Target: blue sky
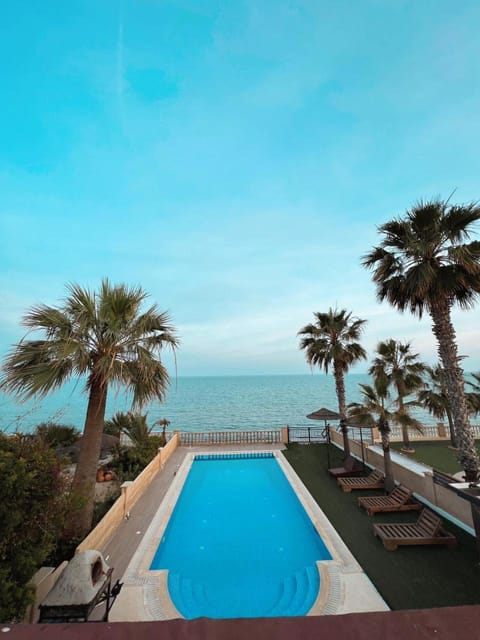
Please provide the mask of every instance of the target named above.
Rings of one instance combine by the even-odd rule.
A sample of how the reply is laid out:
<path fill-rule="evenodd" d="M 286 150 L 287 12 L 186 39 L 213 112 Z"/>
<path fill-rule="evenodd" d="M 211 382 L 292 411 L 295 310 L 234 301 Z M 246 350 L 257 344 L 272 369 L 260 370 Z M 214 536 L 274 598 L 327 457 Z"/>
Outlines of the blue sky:
<path fill-rule="evenodd" d="M 2 114 L 0 122 L 0 296 L 0 356 L 24 333 L 18 322 L 26 309 L 38 302 L 58 304 L 71 280 L 95 288 L 103 277 L 142 285 L 162 309 L 168 309 L 183 341 L 178 356 L 178 375 L 195 375 L 308 372 L 295 332 L 312 319 L 312 312 L 338 305 L 369 321 L 364 342 L 370 351 L 380 338 L 410 339 L 426 361 L 435 361 L 435 346 L 427 317 L 422 322 L 377 303 L 369 274 L 360 268 L 360 257 L 377 241 L 376 226 L 399 214 L 421 197 L 454 195 L 459 203 L 480 198 L 479 170 L 480 98 L 480 5 L 477 0 L 316 1 L 254 0 L 250 1 L 156 0 L 17 0 L 2 7 L 0 35 Z M 466 369 L 480 369 L 478 331 L 479 309 L 454 314 L 461 354 L 470 355 Z"/>

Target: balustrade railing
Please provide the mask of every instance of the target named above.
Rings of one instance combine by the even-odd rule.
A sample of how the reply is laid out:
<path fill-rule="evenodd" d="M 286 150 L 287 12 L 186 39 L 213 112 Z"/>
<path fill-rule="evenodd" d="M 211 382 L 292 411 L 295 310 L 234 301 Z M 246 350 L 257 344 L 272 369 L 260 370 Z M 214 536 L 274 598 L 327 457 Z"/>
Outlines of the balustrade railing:
<path fill-rule="evenodd" d="M 412 440 L 444 439 L 450 439 L 450 431 L 447 425 L 439 424 L 441 425 L 424 425 L 421 432 L 413 429 L 409 429 L 409 439 Z M 390 436 L 390 440 L 394 441 L 397 440 L 402 440 L 402 431 L 400 427 L 395 426 L 391 428 Z M 480 438 L 480 425 L 471 425 L 472 432 L 475 438 Z"/>
<path fill-rule="evenodd" d="M 230 431 L 194 432 L 188 432 L 184 431 L 180 432 L 180 440 L 182 446 L 208 445 L 221 444 L 273 444 L 282 442 L 281 434 L 281 430 L 237 431 Z"/>

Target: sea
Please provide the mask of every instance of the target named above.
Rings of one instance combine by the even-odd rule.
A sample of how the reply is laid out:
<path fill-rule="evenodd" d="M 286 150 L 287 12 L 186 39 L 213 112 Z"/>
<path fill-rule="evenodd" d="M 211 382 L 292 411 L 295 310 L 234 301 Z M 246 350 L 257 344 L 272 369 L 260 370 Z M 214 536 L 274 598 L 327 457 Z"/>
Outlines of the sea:
<path fill-rule="evenodd" d="M 323 407 L 336 411 L 338 407 L 333 376 L 319 373 L 303 375 L 280 375 L 181 377 L 173 378 L 165 402 L 155 401 L 141 411 L 148 414 L 147 422 L 150 426 L 157 420 L 166 418 L 171 422 L 167 430 L 194 431 L 257 430 L 276 429 L 284 425 L 292 427 L 319 426 L 314 421 L 307 419 L 306 415 Z M 50 421 L 72 425 L 82 431 L 88 404 L 83 382 L 72 382 L 43 399 L 19 403 L 6 394 L 0 395 L 0 431 L 7 433 L 21 432 L 26 433 L 32 432 L 39 423 Z M 110 418 L 118 411 L 127 411 L 131 409 L 131 397 L 122 390 L 111 389 L 108 396 L 106 418 Z M 359 383 L 369 383 L 369 376 L 365 374 L 349 374 L 345 377 L 347 402 L 361 401 Z M 417 408 L 415 416 L 425 424 L 434 424 L 436 420 L 427 413 Z"/>

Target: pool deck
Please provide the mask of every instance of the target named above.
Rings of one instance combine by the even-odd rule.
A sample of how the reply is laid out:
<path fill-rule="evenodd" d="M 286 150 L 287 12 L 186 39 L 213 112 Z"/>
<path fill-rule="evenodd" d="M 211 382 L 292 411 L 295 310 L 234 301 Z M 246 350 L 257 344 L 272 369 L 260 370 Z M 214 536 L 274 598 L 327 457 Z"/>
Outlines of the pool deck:
<path fill-rule="evenodd" d="M 122 522 L 110 542 L 102 551 L 109 565 L 114 568 L 114 581 L 118 578 L 124 582 L 124 586 L 110 613 L 110 621 L 137 621 L 180 617 L 169 597 L 166 582 L 167 571 L 148 571 L 149 557 L 158 544 L 158 527 L 163 526 L 170 516 L 188 470 L 192 453 L 279 451 L 284 448 L 282 444 L 272 445 L 244 445 L 179 447 L 165 465 L 163 471 L 157 474 L 148 489 L 131 510 L 129 519 Z M 323 588 L 309 615 L 336 614 L 369 611 L 386 611 L 388 607 L 304 486 L 285 458 L 280 454 L 279 461 L 304 506 L 324 539 L 328 539 L 335 560 L 318 563 Z"/>

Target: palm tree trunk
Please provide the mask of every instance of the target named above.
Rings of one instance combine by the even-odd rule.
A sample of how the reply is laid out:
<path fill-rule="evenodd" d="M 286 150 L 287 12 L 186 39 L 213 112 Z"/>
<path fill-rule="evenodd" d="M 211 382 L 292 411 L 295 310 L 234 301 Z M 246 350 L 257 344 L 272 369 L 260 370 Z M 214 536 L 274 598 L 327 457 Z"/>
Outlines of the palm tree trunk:
<path fill-rule="evenodd" d="M 390 449 L 389 435 L 387 431 L 383 429 L 379 429 L 381 432 L 381 437 L 384 460 L 385 486 L 385 490 L 389 493 L 395 488 L 395 483 L 394 479 L 392 462 L 391 458 Z"/>
<path fill-rule="evenodd" d="M 345 459 L 350 457 L 350 449 L 348 435 L 348 429 L 346 419 L 346 407 L 345 388 L 343 371 L 340 363 L 334 361 L 334 376 L 339 409 L 340 417 L 340 425 L 343 437 L 344 455 Z"/>
<path fill-rule="evenodd" d="M 479 476 L 480 466 L 479 460 L 472 431 L 470 426 L 465 395 L 463 371 L 459 365 L 459 360 L 457 348 L 455 331 L 451 321 L 450 312 L 450 302 L 446 299 L 440 299 L 436 304 L 431 306 L 430 312 L 433 322 L 433 332 L 437 339 L 439 356 L 443 366 L 447 395 L 450 404 L 458 448 L 458 459 L 465 472 L 465 481 L 470 482 L 476 482 Z"/>
<path fill-rule="evenodd" d="M 450 408 L 447 408 L 445 412 L 448 420 L 450 434 L 451 446 L 456 449 L 458 448 L 457 443 L 456 435 L 452 415 Z"/>
<path fill-rule="evenodd" d="M 408 452 L 412 453 L 413 451 L 410 444 L 409 433 L 408 427 L 405 425 L 401 425 L 402 433 L 403 445 L 402 450 Z M 403 415 L 404 409 L 403 399 L 400 394 L 398 399 L 399 407 L 399 412 Z"/>
<path fill-rule="evenodd" d="M 85 425 L 80 447 L 79 457 L 72 485 L 72 494 L 76 502 L 69 527 L 69 534 L 79 537 L 84 537 L 91 528 L 93 515 L 95 493 L 96 473 L 100 455 L 106 404 L 107 394 L 107 386 L 94 377 L 90 383 L 90 390 Z"/>

